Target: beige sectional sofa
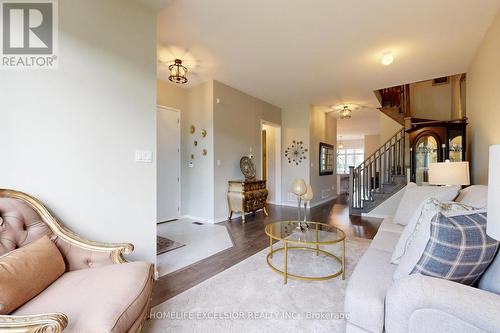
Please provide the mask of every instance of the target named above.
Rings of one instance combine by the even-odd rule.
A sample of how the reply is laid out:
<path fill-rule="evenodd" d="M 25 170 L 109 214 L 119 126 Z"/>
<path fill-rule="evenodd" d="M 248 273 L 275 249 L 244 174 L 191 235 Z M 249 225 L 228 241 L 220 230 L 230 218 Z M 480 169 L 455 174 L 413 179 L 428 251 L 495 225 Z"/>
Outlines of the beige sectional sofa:
<path fill-rule="evenodd" d="M 449 281 L 416 274 L 407 276 L 394 283 L 393 276 L 398 265 L 390 264 L 392 253 L 405 226 L 393 223 L 392 217 L 386 217 L 383 222 L 371 245 L 360 260 L 348 282 L 345 300 L 345 312 L 349 315 L 346 328 L 347 333 L 378 333 L 382 332 L 395 333 L 427 333 L 444 332 L 463 333 L 500 332 L 500 295 L 476 288 Z M 500 256 L 497 255 L 489 273 L 497 275 L 500 280 Z"/>

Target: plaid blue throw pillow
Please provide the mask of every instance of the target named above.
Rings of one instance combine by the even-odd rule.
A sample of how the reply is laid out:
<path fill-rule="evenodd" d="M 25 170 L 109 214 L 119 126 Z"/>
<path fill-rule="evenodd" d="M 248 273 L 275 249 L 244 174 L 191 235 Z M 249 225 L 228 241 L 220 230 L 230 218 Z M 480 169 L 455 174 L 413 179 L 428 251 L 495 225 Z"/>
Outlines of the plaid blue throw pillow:
<path fill-rule="evenodd" d="M 431 221 L 431 235 L 424 252 L 421 258 L 410 274 L 419 273 L 426 275 L 445 279 L 468 285 L 472 285 L 478 280 L 488 267 L 494 258 L 498 248 L 498 242 L 486 235 L 486 228 L 487 214 L 483 213 L 467 214 L 455 216 L 446 216 L 440 213 Z"/>

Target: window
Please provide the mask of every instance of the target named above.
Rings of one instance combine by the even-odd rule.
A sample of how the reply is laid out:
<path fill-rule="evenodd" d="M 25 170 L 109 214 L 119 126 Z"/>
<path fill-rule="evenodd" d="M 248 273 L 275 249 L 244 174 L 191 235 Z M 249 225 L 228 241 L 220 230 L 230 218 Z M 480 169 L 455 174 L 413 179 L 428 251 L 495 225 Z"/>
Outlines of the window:
<path fill-rule="evenodd" d="M 364 161 L 364 149 L 337 149 L 337 174 L 349 174 L 349 167 L 352 166 L 356 167 Z"/>

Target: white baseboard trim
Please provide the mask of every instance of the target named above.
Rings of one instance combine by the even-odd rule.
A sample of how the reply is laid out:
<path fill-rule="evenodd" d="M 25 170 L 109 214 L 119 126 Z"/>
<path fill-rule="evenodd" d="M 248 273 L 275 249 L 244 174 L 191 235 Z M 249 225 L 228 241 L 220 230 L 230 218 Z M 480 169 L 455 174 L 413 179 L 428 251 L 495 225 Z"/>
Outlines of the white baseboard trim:
<path fill-rule="evenodd" d="M 329 197 L 328 197 L 316 202 L 309 206 L 311 208 L 315 207 L 322 204 L 326 203 L 333 200 L 337 198 L 337 195 Z M 281 206 L 285 206 L 297 208 L 297 201 L 293 202 L 287 201 L 281 203 Z"/>
<path fill-rule="evenodd" d="M 184 215 L 178 218 L 181 219 L 191 219 L 199 222 L 203 222 L 209 220 L 205 218 L 204 218 L 191 215 Z"/>
<path fill-rule="evenodd" d="M 363 213 L 360 215 L 364 217 L 381 218 L 385 218 L 389 215 L 379 214 L 367 213 Z"/>
<path fill-rule="evenodd" d="M 324 204 L 333 200 L 337 198 L 337 195 L 333 195 L 335 196 L 328 197 L 316 202 L 309 206 L 312 208 L 323 204 Z"/>

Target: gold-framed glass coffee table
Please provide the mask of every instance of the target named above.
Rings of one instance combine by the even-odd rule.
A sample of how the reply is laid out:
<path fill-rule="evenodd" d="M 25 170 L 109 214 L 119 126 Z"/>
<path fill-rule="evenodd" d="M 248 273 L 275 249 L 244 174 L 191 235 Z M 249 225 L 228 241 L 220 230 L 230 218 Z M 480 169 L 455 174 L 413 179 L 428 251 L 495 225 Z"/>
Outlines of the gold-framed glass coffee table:
<path fill-rule="evenodd" d="M 284 276 L 284 282 L 286 285 L 288 277 L 306 280 L 325 280 L 334 278 L 340 275 L 345 279 L 345 260 L 346 246 L 345 241 L 346 237 L 344 232 L 338 228 L 327 224 L 316 222 L 307 222 L 308 228 L 300 228 L 301 225 L 305 227 L 305 222 L 289 221 L 279 221 L 266 225 L 265 230 L 266 235 L 270 238 L 270 251 L 266 258 L 267 263 L 271 269 Z M 288 271 L 288 254 L 290 250 L 307 251 L 314 251 L 318 257 L 321 254 L 339 263 L 341 268 L 333 274 L 322 276 L 308 276 L 293 274 Z M 273 254 L 280 251 L 284 251 L 284 270 L 278 269 L 272 262 Z M 321 246 L 333 244 L 338 244 L 342 247 L 340 256 L 322 249 Z M 273 240 L 281 241 L 284 246 L 273 249 Z"/>

